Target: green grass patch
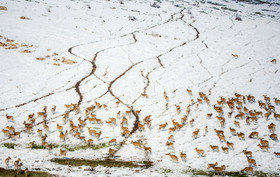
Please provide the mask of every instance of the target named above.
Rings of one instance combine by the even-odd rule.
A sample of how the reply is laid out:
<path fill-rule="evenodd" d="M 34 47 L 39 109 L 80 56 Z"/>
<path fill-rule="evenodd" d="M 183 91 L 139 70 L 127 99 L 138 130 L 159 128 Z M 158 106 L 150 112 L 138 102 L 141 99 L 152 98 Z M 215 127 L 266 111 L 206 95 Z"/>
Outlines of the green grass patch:
<path fill-rule="evenodd" d="M 96 150 L 101 149 L 107 147 L 109 147 L 109 145 L 105 143 L 100 143 L 102 144 L 92 145 L 87 145 L 89 144 L 81 145 L 76 145 L 64 144 L 62 145 L 52 144 L 53 146 L 53 148 L 58 148 L 60 147 L 72 152 L 78 150 L 87 149 L 91 149 Z M 36 144 L 33 144 L 32 149 L 45 149 L 44 146 Z"/>
<path fill-rule="evenodd" d="M 161 173 L 165 174 L 174 172 L 170 169 L 160 169 L 162 170 Z"/>
<path fill-rule="evenodd" d="M 17 146 L 19 145 L 12 143 L 4 143 L 3 146 L 10 149 L 13 149 Z"/>
<path fill-rule="evenodd" d="M 101 149 L 107 147 L 109 147 L 109 145 L 105 143 L 100 143 L 102 144 L 92 145 L 87 145 L 89 144 L 81 145 L 62 145 L 60 146 L 68 151 L 72 151 L 71 152 L 78 150 L 91 149 L 96 150 Z"/>
<path fill-rule="evenodd" d="M 17 175 L 19 176 L 17 177 L 25 177 L 25 174 L 23 170 L 19 171 L 18 175 L 17 172 L 17 170 L 9 169 L 0 168 L 0 176 L 3 177 L 11 177 Z M 36 171 L 28 171 L 28 174 L 27 172 L 28 177 L 51 177 L 52 175 L 46 172 Z"/>
<path fill-rule="evenodd" d="M 216 174 L 212 171 L 207 171 L 192 169 L 188 170 L 186 170 L 182 171 L 182 173 L 200 176 L 207 176 L 212 177 Z M 280 175 L 277 173 L 266 173 L 259 171 L 254 171 L 254 176 L 259 177 L 276 177 Z M 224 173 L 226 174 L 224 175 L 231 177 L 247 177 L 248 175 L 244 173 L 242 173 L 239 171 L 229 171 Z"/>
<path fill-rule="evenodd" d="M 95 167 L 100 165 L 106 167 L 124 167 L 131 168 L 144 167 L 148 168 L 152 166 L 152 162 L 144 161 L 143 163 L 139 163 L 131 161 L 118 161 L 109 159 L 105 160 L 94 160 L 76 159 L 62 159 L 56 158 L 51 160 L 51 162 L 54 162 L 62 165 L 81 166 L 88 166 Z"/>

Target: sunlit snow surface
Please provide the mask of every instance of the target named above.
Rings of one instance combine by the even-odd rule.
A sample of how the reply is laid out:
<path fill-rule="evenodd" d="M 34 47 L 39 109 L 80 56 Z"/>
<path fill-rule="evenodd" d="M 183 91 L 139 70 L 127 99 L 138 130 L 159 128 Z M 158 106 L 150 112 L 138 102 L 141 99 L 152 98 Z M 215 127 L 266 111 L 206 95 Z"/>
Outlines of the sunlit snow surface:
<path fill-rule="evenodd" d="M 21 158 L 24 168 L 46 171 L 63 176 L 165 176 L 185 176 L 183 170 L 194 169 L 207 170 L 207 164 L 218 162 L 218 166 L 225 165 L 227 171 L 239 171 L 248 166 L 247 160 L 242 150 L 251 150 L 258 165 L 253 170 L 275 173 L 280 173 L 280 158 L 275 156 L 273 152 L 280 152 L 280 143 L 269 138 L 270 134 L 267 126 L 273 122 L 276 126 L 276 134 L 280 137 L 279 120 L 274 119 L 273 112 L 268 120 L 260 117 L 257 123 L 253 122 L 247 126 L 245 119 L 240 120 L 240 129 L 233 124 L 238 111 L 234 110 L 232 118 L 228 118 L 229 106 L 224 105 L 225 126 L 223 129 L 216 118 L 219 114 L 213 108 L 221 96 L 228 99 L 236 93 L 255 96 L 256 100 L 264 101 L 263 95 L 269 96 L 276 113 L 280 113 L 280 106 L 275 104 L 273 98 L 280 98 L 280 73 L 279 69 L 280 55 L 280 27 L 279 12 L 280 4 L 276 1 L 193 1 L 141 1 L 71 0 L 52 1 L 42 0 L 9 0 L 0 2 L 0 6 L 6 6 L 7 10 L 0 10 L 0 42 L 7 43 L 6 38 L 14 40 L 14 45 L 26 44 L 30 46 L 11 49 L 0 48 L 0 102 L 1 130 L 13 125 L 17 131 L 22 131 L 21 138 L 12 141 L 1 131 L 0 166 L 5 167 L 4 159 L 11 155 L 12 161 Z M 89 167 L 71 167 L 54 164 L 49 160 L 59 155 L 59 148 L 53 149 L 50 153 L 46 150 L 34 150 L 27 148 L 29 142 L 34 141 L 41 145 L 41 139 L 37 133 L 37 129 L 43 129 L 42 118 L 38 118 L 37 113 L 47 106 L 49 131 L 42 131 L 48 135 L 46 142 L 62 145 L 56 123 L 63 126 L 63 130 L 70 131 L 69 120 L 64 126 L 62 118 L 66 109 L 64 104 L 80 104 L 81 113 L 70 112 L 70 118 L 77 126 L 79 118 L 85 119 L 85 109 L 96 102 L 108 105 L 107 109 L 101 108 L 95 112 L 98 118 L 103 120 L 103 125 L 94 125 L 88 122 L 81 135 L 94 140 L 94 144 L 107 143 L 114 137 L 119 142 L 126 142 L 116 154 L 116 160 L 142 161 L 149 160 L 154 162 L 154 166 L 148 169 L 109 168 L 97 167 L 93 171 L 83 170 Z M 116 115 L 119 110 L 123 115 L 131 105 L 134 110 L 140 110 L 139 119 L 142 124 L 145 117 L 151 115 L 151 130 L 145 125 L 145 131 L 136 130 L 129 138 L 122 137 L 121 118 L 117 119 L 117 126 L 110 126 L 105 122 Z M 109 147 L 98 150 L 81 150 L 67 153 L 67 158 L 103 159 L 107 157 Z M 174 132 L 174 149 L 168 148 L 165 144 L 170 134 L 168 128 L 173 127 L 172 119 L 180 123 L 192 99 L 196 102 L 191 106 L 186 124 L 181 130 Z M 214 129 L 224 130 L 227 141 L 234 143 L 234 149 L 225 154 L 220 147 L 226 146 L 226 142 L 220 142 Z M 269 151 L 265 152 L 258 147 L 259 139 L 250 139 L 249 134 L 254 131 L 259 131 L 259 137 L 269 140 Z M 32 134 L 25 134 L 23 122 L 27 120 L 28 115 L 35 113 L 36 120 Z M 141 140 L 144 145 L 152 148 L 152 153 L 145 153 L 143 149 L 135 148 L 130 141 Z M 100 140 L 90 136 L 86 127 L 97 128 L 102 131 Z M 205 101 L 196 108 L 199 92 L 205 93 L 211 102 L 209 106 Z M 247 102 L 243 106 L 251 110 L 267 112 L 256 103 Z M 230 135 L 229 126 L 245 134 L 245 140 L 241 140 L 236 136 Z M 66 143 L 75 145 L 85 143 L 69 134 Z M 130 115 L 127 126 L 131 132 L 134 125 L 135 115 Z M 9 143 L 20 144 L 14 149 L 6 149 L 2 144 Z M 205 157 L 198 157 L 195 147 L 205 150 Z M 192 133 L 196 128 L 201 129 L 198 138 L 192 139 Z M 174 154 L 179 158 L 179 162 L 173 162 L 168 153 Z M 62 63 L 62 57 L 77 62 L 73 64 Z M 220 152 L 211 151 L 210 144 L 219 146 Z M 6 115 L 14 115 L 15 122 L 7 122 Z M 187 153 L 187 161 L 181 161 L 180 152 Z M 164 90 L 168 97 L 168 110 L 164 109 L 167 101 L 163 97 Z M 168 123 L 165 130 L 159 131 L 159 124 Z M 51 113 L 51 105 L 57 105 L 56 113 Z M 181 106 L 181 112 L 177 114 L 175 104 Z M 162 169 L 171 169 L 172 173 L 164 174 Z M 206 119 L 207 113 L 213 113 L 212 119 Z M 208 126 L 208 133 L 204 136 L 204 126 Z M 192 127 L 188 124 L 191 119 L 195 120 Z M 32 53 L 21 53 L 26 48 Z M 192 96 L 187 93 L 186 89 L 192 90 Z M 148 98 L 140 95 L 144 93 L 148 94 Z M 271 59 L 276 59 L 277 63 L 272 63 Z M 122 102 L 116 107 L 117 100 Z M 45 57 L 43 61 L 35 59 Z M 21 15 L 28 19 L 20 19 Z"/>

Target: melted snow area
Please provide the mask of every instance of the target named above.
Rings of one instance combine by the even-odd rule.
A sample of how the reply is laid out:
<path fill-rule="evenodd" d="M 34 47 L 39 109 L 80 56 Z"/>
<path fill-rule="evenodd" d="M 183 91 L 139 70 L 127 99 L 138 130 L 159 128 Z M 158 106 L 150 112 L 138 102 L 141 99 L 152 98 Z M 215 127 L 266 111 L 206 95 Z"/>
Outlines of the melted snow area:
<path fill-rule="evenodd" d="M 262 2 L 258 1 L 243 2 L 224 0 L 199 1 L 195 0 L 184 1 L 110 0 L 62 0 L 58 1 L 40 0 L 9 0 L 0 2 L 5 8 L 0 9 L 0 61 L 0 114 L 1 118 L 0 149 L 0 167 L 6 167 L 4 160 L 9 156 L 11 157 L 9 168 L 14 168 L 14 161 L 19 158 L 23 164 L 22 169 L 39 170 L 62 176 L 89 176 L 93 175 L 120 176 L 162 176 L 166 175 L 187 176 L 182 171 L 192 169 L 207 170 L 208 164 L 217 162 L 219 167 L 225 165 L 225 171 L 240 171 L 250 165 L 256 171 L 280 173 L 280 158 L 276 155 L 280 150 L 280 145 L 275 136 L 280 136 L 280 105 L 278 101 L 280 97 L 280 73 L 279 69 L 280 55 L 280 23 L 279 4 L 275 1 Z M 91 170 L 87 166 L 75 167 L 59 165 L 49 161 L 53 158 L 64 158 L 60 154 L 60 147 L 49 150 L 28 148 L 30 142 L 35 141 L 39 146 L 43 142 L 37 130 L 42 130 L 42 134 L 47 136 L 44 142 L 62 145 L 81 145 L 92 139 L 94 144 L 106 143 L 115 138 L 118 144 L 112 144 L 98 150 L 88 149 L 67 152 L 66 158 L 103 159 L 109 158 L 109 148 L 115 149 L 115 160 L 138 161 L 148 160 L 153 162 L 153 166 L 147 169 L 141 168 L 108 168 L 99 166 Z M 243 150 L 251 151 L 257 165 L 249 164 Z M 61 139 L 57 124 L 63 127 L 62 133 L 66 135 L 66 142 Z M 89 134 L 88 128 L 101 132 L 100 137 Z M 3 143 L 16 143 L 15 149 L 4 148 Z M 269 142 L 268 151 L 264 144 L 260 145 L 260 137 Z M 224 152 L 221 147 L 228 147 L 227 142 L 233 143 L 234 147 Z M 131 141 L 140 142 L 142 148 L 134 147 Z M 204 150 L 204 156 L 198 155 L 195 148 Z M 186 154 L 187 159 L 183 160 L 180 156 L 181 152 Z M 94 109 L 86 114 L 86 109 L 93 105 Z M 235 134 L 244 132 L 244 140 Z M 178 156 L 177 162 L 167 154 Z M 170 169 L 172 173 L 163 174 L 164 169 Z M 219 151 L 211 149 L 210 145 L 219 147 Z M 151 152 L 145 151 L 144 147 L 151 147 Z M 166 123 L 166 127 L 159 130 L 159 126 Z M 111 118 L 116 118 L 116 124 L 112 123 Z M 52 111 L 52 106 L 56 104 L 56 111 Z M 102 123 L 95 123 L 96 119 L 101 119 Z M 33 119 L 27 117 L 35 112 Z M 74 129 L 85 120 L 84 125 Z M 14 121 L 7 119 L 13 115 Z M 216 133 L 215 129 L 224 131 Z M 14 133 L 21 132 L 20 137 Z M 67 109 L 65 105 L 72 105 Z M 122 136 L 125 131 L 127 136 Z"/>

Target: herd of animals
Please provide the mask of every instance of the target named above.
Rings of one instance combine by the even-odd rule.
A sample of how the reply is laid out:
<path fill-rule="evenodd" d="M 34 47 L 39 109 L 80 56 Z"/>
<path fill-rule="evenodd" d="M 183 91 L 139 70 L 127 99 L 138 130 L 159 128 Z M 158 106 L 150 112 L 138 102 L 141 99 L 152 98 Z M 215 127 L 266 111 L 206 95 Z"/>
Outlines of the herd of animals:
<path fill-rule="evenodd" d="M 218 127 L 213 130 L 208 129 L 208 126 L 197 128 L 192 132 L 192 138 L 197 139 L 200 133 L 204 128 L 204 135 L 211 131 L 215 131 L 218 138 L 225 145 L 221 147 L 212 145 L 208 147 L 214 151 L 219 152 L 220 147 L 223 152 L 227 153 L 231 150 L 234 150 L 234 144 L 239 142 L 228 142 L 224 132 L 225 128 L 229 128 L 231 135 L 236 136 L 242 141 L 246 140 L 245 132 L 236 132 L 236 127 L 240 130 L 240 122 L 244 120 L 248 126 L 252 123 L 257 124 L 259 119 L 274 120 L 269 124 L 267 124 L 267 134 L 269 134 L 270 141 L 278 142 L 278 137 L 276 133 L 276 121 L 280 121 L 280 114 L 276 113 L 280 104 L 280 100 L 276 98 L 271 98 L 265 95 L 263 96 L 264 100 L 255 100 L 255 97 L 251 95 L 243 95 L 235 93 L 233 97 L 227 98 L 220 96 L 216 103 L 212 104 L 205 93 L 199 91 L 198 98 L 194 97 L 192 91 L 187 89 L 186 92 L 192 98 L 190 104 L 184 109 L 178 104 L 170 105 L 170 101 L 166 92 L 162 93 L 166 103 L 163 109 L 167 110 L 174 106 L 177 114 L 186 112 L 180 121 L 172 119 L 168 122 L 164 122 L 152 126 L 152 115 L 145 116 L 141 114 L 141 110 L 134 110 L 132 105 L 128 110 L 118 110 L 115 117 L 111 117 L 107 120 L 98 118 L 96 111 L 101 109 L 108 111 L 109 107 L 96 101 L 94 104 L 87 107 L 83 110 L 76 104 L 65 104 L 65 111 L 61 116 L 63 124 L 56 123 L 56 130 L 62 143 L 66 143 L 69 139 L 74 138 L 79 139 L 83 142 L 93 146 L 95 141 L 98 143 L 102 135 L 102 128 L 94 128 L 92 125 L 101 127 L 103 123 L 111 127 L 115 127 L 119 125 L 120 129 L 120 135 L 126 139 L 133 134 L 132 128 L 136 128 L 136 131 L 142 132 L 146 129 L 156 128 L 160 131 L 168 131 L 168 136 L 165 144 L 167 148 L 175 149 L 174 142 L 174 134 L 186 126 L 193 126 L 195 119 L 189 116 L 191 111 L 194 107 L 198 108 L 202 104 L 206 104 L 210 107 L 213 107 L 214 112 L 205 114 L 205 119 L 217 119 Z M 35 135 L 41 137 L 41 144 L 45 149 L 52 150 L 55 146 L 47 140 L 49 129 L 49 116 L 57 114 L 55 104 L 49 110 L 47 106 L 44 106 L 43 110 L 36 113 L 29 114 L 23 124 L 24 129 L 17 131 L 13 125 L 9 126 L 2 130 L 5 136 L 14 141 L 18 138 L 20 138 L 22 133 L 26 133 L 31 136 Z M 256 161 L 253 157 L 252 152 L 245 149 L 241 152 L 243 152 L 248 162 L 248 166 L 240 171 L 253 175 L 254 169 L 257 165 Z M 263 151 L 269 152 L 269 140 L 264 138 L 256 131 L 252 131 L 248 138 L 259 139 L 259 148 Z M 213 169 L 216 174 L 225 174 L 225 165 L 218 166 L 217 162 L 208 164 L 207 169 Z M 147 153 L 153 153 L 152 148 L 144 145 L 142 141 L 133 141 L 132 139 L 131 144 L 136 148 L 142 149 Z M 119 143 L 116 138 L 112 138 L 108 143 L 110 146 L 108 153 L 110 158 L 114 158 L 117 151 L 113 146 Z M 14 168 L 20 170 L 22 166 L 21 158 L 17 158 L 14 162 Z M 206 156 L 205 149 L 200 149 L 196 146 L 194 149 L 200 157 Z M 128 120 L 134 116 L 136 119 L 136 114 L 139 120 L 134 122 L 134 127 L 128 126 Z M 174 163 L 178 163 L 179 159 L 175 154 L 168 153 L 168 155 Z M 262 111 L 250 110 L 250 104 L 257 104 Z M 11 115 L 6 115 L 7 122 L 14 123 L 16 119 Z M 187 154 L 181 151 L 179 157 L 184 161 L 187 161 Z M 228 119 L 234 119 L 234 123 L 227 127 L 225 126 Z M 9 168 L 10 156 L 5 159 L 6 168 Z M 67 151 L 60 148 L 60 155 L 66 156 Z M 36 141 L 31 141 L 28 145 L 32 148 Z M 280 158 L 280 152 L 273 152 L 276 157 Z M 118 108 L 120 103 L 118 100 L 113 107 Z M 82 114 L 83 118 L 75 116 L 74 115 Z M 142 94 L 143 97 L 148 98 L 148 94 Z M 42 124 L 42 129 L 37 127 Z M 226 110 L 230 110 L 226 114 Z"/>

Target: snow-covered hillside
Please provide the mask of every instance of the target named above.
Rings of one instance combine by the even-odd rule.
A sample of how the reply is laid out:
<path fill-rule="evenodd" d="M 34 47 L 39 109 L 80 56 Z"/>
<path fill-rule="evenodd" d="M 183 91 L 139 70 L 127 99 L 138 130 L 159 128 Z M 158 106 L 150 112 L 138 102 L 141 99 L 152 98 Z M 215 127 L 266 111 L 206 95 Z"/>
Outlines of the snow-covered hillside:
<path fill-rule="evenodd" d="M 0 110 L 1 124 L 0 167 L 6 167 L 5 160 L 10 155 L 10 168 L 14 168 L 14 161 L 20 158 L 23 164 L 22 169 L 39 170 L 63 176 L 166 176 L 187 176 L 186 172 L 193 169 L 209 171 L 208 164 L 217 162 L 219 167 L 225 164 L 225 171 L 239 171 L 250 166 L 256 171 L 262 171 L 268 173 L 280 173 L 279 141 L 274 136 L 280 136 L 280 103 L 280 74 L 279 70 L 280 42 L 280 5 L 278 1 L 200 0 L 173 1 L 123 0 L 62 0 L 58 1 L 36 0 L 9 0 L 0 2 Z M 90 171 L 87 166 L 75 167 L 53 163 L 49 160 L 57 157 L 63 158 L 60 154 L 61 147 L 83 145 L 90 143 L 89 138 L 93 140 L 94 145 L 106 144 L 104 148 L 94 150 L 90 148 L 82 150 L 67 151 L 66 158 L 80 158 L 93 160 L 109 158 L 109 149 L 115 149 L 114 160 L 133 161 L 153 161 L 153 166 L 147 169 L 141 168 L 108 168 L 99 166 Z M 43 144 L 49 148 L 48 143 L 57 145 L 51 150 L 29 148 L 29 143 L 34 141 L 38 145 Z M 251 151 L 257 165 L 249 165 L 243 150 Z M 14 149 L 5 147 L 4 143 L 13 143 L 17 145 Z M 264 142 L 260 142 L 261 137 L 269 143 L 267 151 Z M 203 157 L 197 153 L 196 148 L 204 151 Z M 132 142 L 140 142 L 141 147 L 135 147 Z M 116 139 L 116 144 L 108 144 L 111 139 Z M 180 157 L 181 153 L 186 154 L 186 161 Z M 40 129 L 47 138 L 42 140 Z M 218 146 L 218 150 L 212 150 L 211 146 Z M 233 148 L 227 148 L 230 143 L 234 144 Z M 14 134 L 20 131 L 20 136 Z M 67 140 L 62 140 L 63 134 Z M 102 122 L 96 123 L 99 118 Z M 52 111 L 54 104 L 56 109 Z"/>

